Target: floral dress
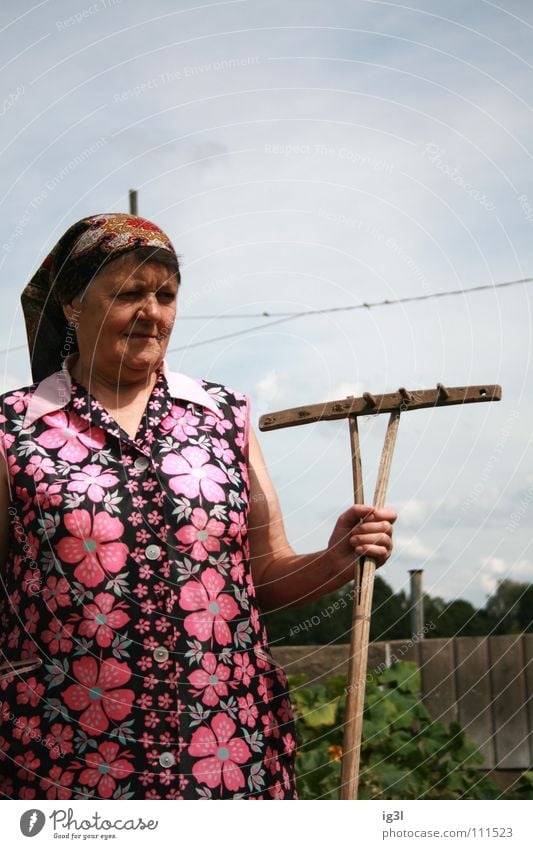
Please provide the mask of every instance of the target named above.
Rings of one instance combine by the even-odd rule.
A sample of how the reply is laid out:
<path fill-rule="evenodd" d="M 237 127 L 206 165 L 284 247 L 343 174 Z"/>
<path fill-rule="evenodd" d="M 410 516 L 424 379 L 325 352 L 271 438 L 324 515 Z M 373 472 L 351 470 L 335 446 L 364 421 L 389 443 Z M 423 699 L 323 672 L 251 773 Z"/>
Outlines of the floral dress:
<path fill-rule="evenodd" d="M 8 464 L 11 490 L 10 543 L 0 610 L 0 794 L 14 799 L 226 799 L 296 799 L 294 774 L 295 730 L 285 674 L 270 654 L 250 570 L 247 524 L 250 491 L 247 470 L 249 398 L 217 384 L 161 370 L 135 440 L 122 430 L 101 405 L 63 370 L 39 384 L 0 397 L 0 445 Z"/>

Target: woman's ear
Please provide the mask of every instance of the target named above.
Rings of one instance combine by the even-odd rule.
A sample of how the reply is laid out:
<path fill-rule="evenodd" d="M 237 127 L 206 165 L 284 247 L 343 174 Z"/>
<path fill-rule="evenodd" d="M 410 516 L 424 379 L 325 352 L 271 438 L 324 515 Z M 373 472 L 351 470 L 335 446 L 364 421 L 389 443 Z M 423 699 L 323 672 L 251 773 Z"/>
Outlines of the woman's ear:
<path fill-rule="evenodd" d="M 70 322 L 74 320 L 79 316 L 80 310 L 75 308 L 74 303 L 67 303 L 62 305 L 63 312 L 66 319 Z"/>
<path fill-rule="evenodd" d="M 65 317 L 69 322 L 72 318 L 73 314 L 73 309 L 72 304 L 62 304 L 62 309 Z"/>

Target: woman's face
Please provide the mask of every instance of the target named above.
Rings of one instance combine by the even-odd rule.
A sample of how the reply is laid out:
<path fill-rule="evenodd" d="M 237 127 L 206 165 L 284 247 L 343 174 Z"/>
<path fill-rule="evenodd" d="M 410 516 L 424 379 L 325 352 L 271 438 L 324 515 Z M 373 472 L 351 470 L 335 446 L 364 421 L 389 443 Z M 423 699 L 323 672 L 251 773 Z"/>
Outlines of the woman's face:
<path fill-rule="evenodd" d="M 67 318 L 78 323 L 77 336 L 79 352 L 79 364 L 85 373 L 93 373 L 111 380 L 130 381 L 141 380 L 158 368 L 165 355 L 175 318 L 178 283 L 175 275 L 164 264 L 154 261 L 142 261 L 133 254 L 127 254 L 106 265 L 90 284 L 84 295 L 75 298 L 70 306 L 65 308 Z"/>

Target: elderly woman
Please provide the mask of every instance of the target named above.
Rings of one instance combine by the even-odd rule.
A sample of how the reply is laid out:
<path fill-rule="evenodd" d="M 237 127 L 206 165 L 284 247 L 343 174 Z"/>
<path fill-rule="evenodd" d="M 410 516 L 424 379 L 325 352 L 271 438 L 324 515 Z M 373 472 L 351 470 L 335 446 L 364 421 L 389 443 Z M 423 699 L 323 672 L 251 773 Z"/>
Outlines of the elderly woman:
<path fill-rule="evenodd" d="M 260 610 L 299 605 L 341 586 L 353 577 L 354 554 L 371 553 L 381 565 L 390 555 L 394 510 L 352 506 L 338 518 L 326 550 L 297 556 L 286 539 L 279 505 L 249 418 L 249 398 L 225 386 L 168 371 L 164 358 L 175 317 L 180 274 L 175 250 L 163 231 L 148 221 L 123 213 L 85 218 L 68 229 L 22 295 L 35 383 L 0 398 L 0 560 L 4 597 L 0 620 L 1 708 L 0 793 L 16 799 L 136 798 L 145 799 L 295 798 L 295 733 L 285 675 L 270 654 Z"/>

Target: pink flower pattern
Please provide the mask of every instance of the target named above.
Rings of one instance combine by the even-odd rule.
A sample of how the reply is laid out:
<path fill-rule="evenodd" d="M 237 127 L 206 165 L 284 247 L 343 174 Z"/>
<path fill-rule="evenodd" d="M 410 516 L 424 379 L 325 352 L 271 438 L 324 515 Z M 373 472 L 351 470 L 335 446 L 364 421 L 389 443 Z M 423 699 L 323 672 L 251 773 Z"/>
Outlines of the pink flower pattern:
<path fill-rule="evenodd" d="M 240 737 L 233 737 L 236 730 L 235 722 L 229 717 L 221 713 L 216 713 L 212 723 L 211 728 L 203 727 L 194 732 L 189 749 L 189 754 L 193 757 L 202 758 L 193 764 L 193 774 L 197 780 L 212 788 L 218 787 L 222 782 L 228 790 L 237 791 L 245 785 L 243 772 L 238 765 L 245 763 L 251 754 L 249 747 Z"/>
<path fill-rule="evenodd" d="M 163 431 L 170 431 L 174 439 L 180 442 L 186 442 L 192 436 L 198 436 L 198 425 L 200 422 L 200 418 L 184 408 L 179 406 L 172 406 L 170 414 L 164 418 L 161 423 L 161 427 Z"/>
<path fill-rule="evenodd" d="M 210 553 L 220 551 L 221 543 L 218 538 L 222 536 L 226 528 L 223 522 L 208 518 L 207 513 L 201 508 L 196 508 L 192 511 L 191 524 L 179 529 L 176 535 L 177 539 L 184 544 L 182 550 L 188 551 L 193 559 L 202 562 L 207 559 Z"/>
<path fill-rule="evenodd" d="M 119 484 L 119 479 L 115 474 L 103 471 L 101 466 L 97 464 L 91 464 L 86 466 L 81 472 L 72 472 L 71 477 L 71 482 L 67 485 L 67 490 L 82 493 L 87 493 L 91 501 L 98 503 L 103 500 L 106 490 Z"/>
<path fill-rule="evenodd" d="M 196 695 L 202 694 L 202 702 L 206 705 L 213 707 L 219 703 L 219 699 L 228 695 L 228 687 L 226 683 L 230 675 L 230 671 L 229 667 L 221 663 L 217 663 L 216 656 L 211 652 L 207 652 L 204 656 L 202 662 L 202 669 L 194 670 L 188 677 L 189 681 L 193 684 L 196 689 Z"/>
<path fill-rule="evenodd" d="M 249 500 L 246 436 L 249 399 L 227 388 L 205 381 L 199 382 L 218 406 L 221 416 L 196 401 L 172 396 L 161 373 L 134 441 L 118 428 L 111 415 L 74 381 L 70 399 L 61 410 L 44 414 L 21 433 L 21 422 L 34 386 L 0 398 L 0 439 L 7 456 L 17 533 L 11 540 L 5 581 L 9 603 L 0 603 L 0 650 L 9 658 L 42 658 L 42 666 L 0 682 L 4 720 L 1 727 L 0 788 L 9 797 L 20 799 L 155 799 L 296 798 L 294 775 L 295 742 L 294 725 L 284 672 L 268 659 L 268 640 L 251 576 L 247 521 Z M 9 719 L 9 707 L 21 720 L 17 727 Z"/>
<path fill-rule="evenodd" d="M 125 544 L 116 540 L 123 535 L 124 527 L 118 518 L 109 516 L 106 512 L 98 513 L 92 517 L 87 510 L 76 510 L 64 516 L 65 526 L 72 536 L 63 538 L 58 544 L 57 549 L 60 559 L 68 564 L 78 564 L 73 576 L 87 587 L 96 587 L 104 577 L 106 571 L 116 573 L 122 569 L 126 561 L 128 550 Z"/>
<path fill-rule="evenodd" d="M 104 742 L 99 745 L 98 751 L 88 753 L 86 759 L 87 768 L 83 769 L 80 775 L 80 782 L 89 787 L 97 787 L 100 798 L 107 799 L 111 797 L 117 785 L 117 781 L 128 777 L 133 772 L 134 767 L 129 759 L 134 756 L 129 752 L 122 752 L 119 757 L 119 744 L 112 742 Z"/>
<path fill-rule="evenodd" d="M 176 495 L 182 494 L 191 499 L 197 498 L 200 493 L 208 501 L 215 503 L 225 501 L 226 497 L 224 490 L 219 484 L 228 483 L 227 475 L 217 466 L 208 462 L 210 456 L 204 448 L 190 446 L 184 449 L 180 455 L 170 453 L 165 456 L 162 465 L 162 471 L 166 474 L 176 476 L 170 478 L 169 485 Z"/>
<path fill-rule="evenodd" d="M 105 437 L 101 430 L 97 429 L 91 430 L 88 423 L 73 412 L 69 415 L 60 411 L 51 415 L 44 416 L 43 421 L 49 426 L 36 439 L 37 443 L 45 448 L 58 449 L 57 456 L 61 459 L 73 463 L 78 463 L 86 458 L 89 454 L 89 449 L 96 450 L 103 447 L 105 443 Z"/>
<path fill-rule="evenodd" d="M 227 622 L 237 616 L 239 609 L 233 597 L 221 592 L 225 584 L 223 577 L 215 569 L 210 567 L 204 570 L 199 581 L 194 580 L 186 583 L 181 590 L 180 604 L 183 610 L 196 611 L 185 617 L 184 626 L 188 634 L 204 641 L 214 638 L 219 645 L 228 645 L 232 638 L 231 631 Z"/>
<path fill-rule="evenodd" d="M 79 626 L 78 633 L 88 637 L 95 637 L 97 645 L 101 647 L 106 647 L 110 646 L 115 635 L 115 630 L 120 628 L 130 621 L 130 616 L 124 611 L 125 602 L 119 602 L 115 605 L 116 597 L 109 593 L 100 593 L 95 596 L 94 603 L 86 605 L 83 611 L 84 619 Z"/>
<path fill-rule="evenodd" d="M 110 720 L 124 719 L 131 711 L 134 694 L 133 690 L 121 688 L 131 679 L 131 673 L 127 665 L 110 658 L 99 666 L 93 657 L 85 657 L 81 660 L 73 662 L 73 673 L 78 682 L 69 686 L 62 694 L 64 703 L 75 712 L 82 711 L 78 719 L 80 727 L 85 731 L 98 734 L 107 731 Z"/>

